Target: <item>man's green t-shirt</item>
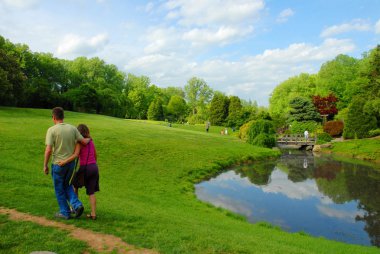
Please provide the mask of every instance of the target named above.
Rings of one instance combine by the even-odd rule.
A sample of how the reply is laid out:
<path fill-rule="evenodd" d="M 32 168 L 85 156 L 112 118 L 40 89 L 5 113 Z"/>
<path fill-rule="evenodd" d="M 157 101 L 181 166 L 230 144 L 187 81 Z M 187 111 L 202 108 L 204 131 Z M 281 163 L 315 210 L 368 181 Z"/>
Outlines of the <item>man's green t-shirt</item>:
<path fill-rule="evenodd" d="M 52 163 L 56 165 L 58 161 L 67 159 L 69 157 L 73 154 L 77 141 L 82 141 L 83 137 L 77 129 L 73 126 L 69 124 L 62 123 L 58 123 L 48 129 L 46 136 L 46 145 L 52 146 L 53 152 L 53 156 Z"/>

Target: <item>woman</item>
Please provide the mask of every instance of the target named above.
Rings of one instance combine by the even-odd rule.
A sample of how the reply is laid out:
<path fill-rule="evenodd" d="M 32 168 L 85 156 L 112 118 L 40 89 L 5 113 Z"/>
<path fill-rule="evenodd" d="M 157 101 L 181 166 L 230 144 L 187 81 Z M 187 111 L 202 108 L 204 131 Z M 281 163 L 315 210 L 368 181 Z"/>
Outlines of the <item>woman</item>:
<path fill-rule="evenodd" d="M 97 164 L 97 156 L 95 147 L 92 138 L 88 144 L 84 146 L 78 143 L 75 148 L 74 154 L 67 159 L 63 161 L 58 162 L 59 165 L 62 166 L 72 161 L 79 156 L 80 169 L 78 171 L 84 170 L 85 174 L 85 182 L 86 194 L 89 195 L 89 199 L 91 208 L 91 213 L 86 215 L 88 219 L 96 220 L 96 201 L 95 192 L 99 191 L 99 172 Z M 78 130 L 84 138 L 91 138 L 89 129 L 85 124 L 80 124 L 77 128 Z M 74 191 L 78 194 L 78 190 L 77 187 L 74 187 Z"/>

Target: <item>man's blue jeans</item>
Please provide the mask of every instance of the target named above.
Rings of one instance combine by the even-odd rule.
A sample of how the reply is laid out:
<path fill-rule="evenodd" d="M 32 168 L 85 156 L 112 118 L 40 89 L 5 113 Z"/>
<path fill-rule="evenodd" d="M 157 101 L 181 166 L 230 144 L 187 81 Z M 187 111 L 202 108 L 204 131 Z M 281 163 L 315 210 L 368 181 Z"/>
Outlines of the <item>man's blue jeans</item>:
<path fill-rule="evenodd" d="M 68 204 L 69 203 L 73 209 L 77 210 L 83 204 L 79 200 L 73 189 L 73 186 L 68 184 L 72 175 L 75 165 L 75 161 L 69 163 L 62 167 L 56 164 L 52 164 L 52 177 L 56 196 L 60 210 L 60 213 L 65 216 L 70 216 L 70 208 Z"/>

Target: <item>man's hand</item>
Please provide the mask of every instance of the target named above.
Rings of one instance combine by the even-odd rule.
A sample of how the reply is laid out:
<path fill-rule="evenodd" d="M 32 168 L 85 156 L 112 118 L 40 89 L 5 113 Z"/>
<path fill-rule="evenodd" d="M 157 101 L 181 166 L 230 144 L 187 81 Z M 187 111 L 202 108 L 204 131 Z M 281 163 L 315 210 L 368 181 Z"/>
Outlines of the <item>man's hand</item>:
<path fill-rule="evenodd" d="M 49 173 L 49 168 L 46 164 L 44 167 L 44 172 L 47 176 Z"/>

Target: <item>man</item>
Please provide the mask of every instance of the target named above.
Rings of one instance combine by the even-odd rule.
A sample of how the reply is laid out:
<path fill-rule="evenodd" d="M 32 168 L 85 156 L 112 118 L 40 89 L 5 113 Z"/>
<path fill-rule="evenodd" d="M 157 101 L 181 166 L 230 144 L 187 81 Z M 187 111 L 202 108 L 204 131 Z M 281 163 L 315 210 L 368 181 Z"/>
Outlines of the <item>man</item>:
<path fill-rule="evenodd" d="M 58 161 L 63 160 L 71 156 L 74 152 L 75 146 L 78 141 L 86 146 L 90 139 L 85 139 L 74 126 L 64 123 L 64 112 L 61 107 L 57 107 L 52 110 L 52 118 L 55 125 L 49 128 L 46 135 L 46 145 L 44 163 L 44 173 L 48 175 L 49 171 L 48 163 L 51 155 L 53 153 L 52 166 L 52 177 L 56 196 L 60 210 L 60 212 L 56 213 L 55 217 L 63 219 L 69 219 L 71 212 L 68 202 L 74 210 L 76 218 L 82 215 L 84 209 L 83 205 L 78 198 L 69 182 L 75 166 L 75 162 L 73 161 L 61 167 L 57 163 Z"/>
<path fill-rule="evenodd" d="M 306 129 L 304 132 L 305 141 L 307 142 L 309 138 L 309 133 Z"/>

